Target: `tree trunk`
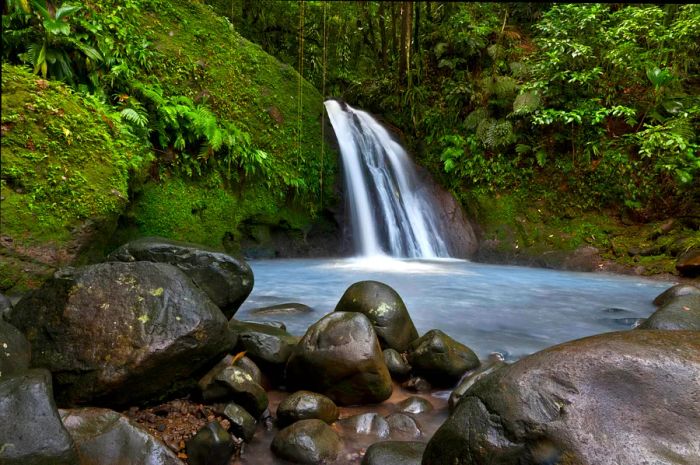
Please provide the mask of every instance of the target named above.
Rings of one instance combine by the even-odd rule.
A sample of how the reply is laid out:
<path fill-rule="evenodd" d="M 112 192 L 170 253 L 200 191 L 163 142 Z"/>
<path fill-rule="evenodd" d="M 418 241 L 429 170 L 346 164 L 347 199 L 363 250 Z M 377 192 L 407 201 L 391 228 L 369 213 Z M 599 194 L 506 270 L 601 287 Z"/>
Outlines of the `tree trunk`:
<path fill-rule="evenodd" d="M 380 2 L 379 7 L 378 17 L 381 46 L 381 57 L 382 66 L 385 70 L 387 66 L 387 39 L 386 35 L 385 14 L 385 2 Z"/>
<path fill-rule="evenodd" d="M 400 46 L 399 75 L 401 82 L 406 82 L 406 78 L 408 74 L 408 69 L 410 65 L 411 40 L 412 36 L 412 13 L 413 7 L 412 2 L 408 1 L 402 2 L 401 15 L 401 31 Z"/>
<path fill-rule="evenodd" d="M 418 53 L 420 48 L 419 43 L 420 12 L 421 2 L 417 2 L 413 5 L 415 5 L 415 18 L 414 22 L 413 41 L 413 49 L 414 55 Z"/>
<path fill-rule="evenodd" d="M 392 58 L 393 61 L 397 55 L 397 31 L 396 27 L 397 19 L 397 11 L 395 2 L 391 2 L 391 28 Z"/>

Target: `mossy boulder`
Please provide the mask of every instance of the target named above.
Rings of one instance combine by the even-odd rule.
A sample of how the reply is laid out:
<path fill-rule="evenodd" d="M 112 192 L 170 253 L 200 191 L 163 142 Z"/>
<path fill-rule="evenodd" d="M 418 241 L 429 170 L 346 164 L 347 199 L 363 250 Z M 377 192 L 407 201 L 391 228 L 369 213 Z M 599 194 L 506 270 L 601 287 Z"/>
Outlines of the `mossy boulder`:
<path fill-rule="evenodd" d="M 696 294 L 689 294 L 676 297 L 667 302 L 636 328 L 639 330 L 656 329 L 671 330 L 693 330 L 700 331 L 700 295 Z"/>
<path fill-rule="evenodd" d="M 200 381 L 199 385 L 202 392 L 202 396 L 205 401 L 210 402 L 232 401 L 244 408 L 255 419 L 259 419 L 268 407 L 268 397 L 266 391 L 258 384 L 248 372 L 241 368 L 236 366 L 229 366 L 223 368 L 205 382 Z"/>
<path fill-rule="evenodd" d="M 12 325 L 0 319 L 0 382 L 8 376 L 21 373 L 29 368 L 31 357 L 31 348 L 29 343 L 23 334 L 16 328 Z"/>
<path fill-rule="evenodd" d="M 448 336 L 442 331 L 434 329 L 412 342 L 408 352 L 408 359 L 414 373 L 425 378 L 434 385 L 449 386 L 457 382 L 466 371 L 476 368 L 480 365 L 479 359 L 471 349 Z"/>
<path fill-rule="evenodd" d="M 124 131 L 119 119 L 109 108 L 74 93 L 64 84 L 41 79 L 20 67 L 2 64 L 2 174 L 0 186 L 0 205 L 2 212 L 2 237 L 0 241 L 0 290 L 10 289 L 21 290 L 37 287 L 59 267 L 80 262 L 99 255 L 117 226 L 117 219 L 127 205 L 130 171 L 139 170 L 148 162 L 150 154 L 144 145 Z"/>
<path fill-rule="evenodd" d="M 309 391 L 297 391 L 286 398 L 280 403 L 277 409 L 277 417 L 279 426 L 285 426 L 300 420 L 309 419 L 319 419 L 327 423 L 331 424 L 337 420 L 339 416 L 339 410 L 335 403 L 329 398 L 323 395 Z"/>
<path fill-rule="evenodd" d="M 309 419 L 296 422 L 278 432 L 272 441 L 271 448 L 275 455 L 291 462 L 312 465 L 331 463 L 337 458 L 341 450 L 341 442 L 336 432 L 323 421 L 316 419 Z"/>
<path fill-rule="evenodd" d="M 385 441 L 373 444 L 368 448 L 361 463 L 363 465 L 420 465 L 423 453 L 426 447 L 426 443 L 415 441 Z"/>

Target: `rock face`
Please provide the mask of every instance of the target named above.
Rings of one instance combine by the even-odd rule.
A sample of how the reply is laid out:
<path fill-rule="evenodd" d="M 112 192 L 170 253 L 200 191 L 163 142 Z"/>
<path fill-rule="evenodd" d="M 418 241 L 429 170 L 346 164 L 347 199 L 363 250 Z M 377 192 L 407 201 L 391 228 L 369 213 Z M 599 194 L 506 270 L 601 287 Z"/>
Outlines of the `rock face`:
<path fill-rule="evenodd" d="M 80 458 L 80 465 L 118 465 L 122 464 L 139 465 L 183 465 L 183 463 L 169 448 L 142 429 L 129 421 L 126 417 L 112 410 L 96 408 L 85 408 L 60 411 L 62 421 L 76 444 Z"/>
<path fill-rule="evenodd" d="M 454 385 L 466 371 L 476 368 L 480 365 L 479 359 L 473 351 L 466 346 L 456 341 L 440 330 L 432 330 L 411 343 L 408 354 L 408 358 L 414 373 L 425 378 L 434 385 L 446 386 Z"/>
<path fill-rule="evenodd" d="M 384 362 L 380 346 L 371 323 L 363 314 L 352 312 L 334 312 L 327 315 L 309 328 L 295 349 L 287 364 L 286 377 L 288 385 L 293 389 L 306 389 L 324 394 L 340 405 L 348 405 L 380 402 L 388 398 L 392 391 L 392 382 L 387 368 Z"/>
<path fill-rule="evenodd" d="M 423 465 L 484 463 L 513 465 L 522 463 L 595 465 L 675 463 L 682 464 L 696 463 L 700 453 L 700 403 L 698 399 L 700 372 L 700 333 L 692 331 L 627 331 L 599 335 L 562 344 L 537 353 L 499 370 L 482 379 L 466 392 L 456 409 L 431 439 L 423 457 Z"/>
<path fill-rule="evenodd" d="M 224 313 L 228 318 L 232 317 L 252 290 L 254 282 L 252 270 L 245 261 L 224 253 L 208 249 L 200 245 L 154 237 L 148 237 L 135 240 L 120 247 L 109 255 L 108 260 L 125 262 L 144 261 L 170 264 L 180 269 L 198 285 Z"/>
<path fill-rule="evenodd" d="M 677 297 L 669 301 L 655 312 L 651 316 L 638 326 L 638 329 L 686 330 L 700 330 L 700 295 L 689 294 Z"/>
<path fill-rule="evenodd" d="M 154 394 L 163 395 L 199 368 L 221 357 L 231 346 L 231 337 L 226 319 L 217 306 L 183 273 L 171 265 L 145 262 L 123 263 L 113 262 L 60 271 L 41 288 L 20 301 L 12 313 L 11 322 L 26 335 L 33 348 L 33 365 L 49 369 L 54 375 L 56 398 L 59 404 L 70 406 L 90 401 L 95 405 L 121 405 L 147 399 Z"/>
<path fill-rule="evenodd" d="M 392 348 L 400 352 L 406 351 L 410 342 L 418 338 L 418 334 L 404 303 L 398 293 L 388 285 L 375 281 L 361 281 L 350 286 L 345 292 L 336 306 L 335 311 L 346 312 L 358 312 L 367 316 L 372 323 L 383 348 Z"/>
<path fill-rule="evenodd" d="M 320 394 L 308 391 L 297 391 L 289 396 L 280 403 L 277 409 L 277 417 L 279 426 L 285 426 L 294 422 L 306 419 L 319 419 L 329 424 L 335 422 L 339 416 L 339 411 L 336 405 L 332 400 L 325 396 Z"/>
<path fill-rule="evenodd" d="M 0 319 L 0 381 L 11 375 L 21 373 L 29 368 L 31 356 L 31 349 L 29 343 L 21 332 L 13 326 Z"/>
<path fill-rule="evenodd" d="M 340 452 L 341 444 L 339 437 L 325 422 L 315 419 L 310 419 L 297 422 L 281 430 L 274 438 L 271 445 L 272 450 L 277 456 L 295 463 L 318 465 L 334 461 Z"/>
<path fill-rule="evenodd" d="M 79 461 L 73 441 L 61 422 L 53 397 L 50 372 L 43 370 L 31 370 L 21 374 L 5 377 L 0 382 L 0 441 L 0 462 L 4 465 L 75 465 Z"/>
<path fill-rule="evenodd" d="M 423 453 L 426 447 L 426 443 L 414 441 L 386 441 L 373 444 L 367 449 L 362 461 L 362 465 L 420 465 Z"/>

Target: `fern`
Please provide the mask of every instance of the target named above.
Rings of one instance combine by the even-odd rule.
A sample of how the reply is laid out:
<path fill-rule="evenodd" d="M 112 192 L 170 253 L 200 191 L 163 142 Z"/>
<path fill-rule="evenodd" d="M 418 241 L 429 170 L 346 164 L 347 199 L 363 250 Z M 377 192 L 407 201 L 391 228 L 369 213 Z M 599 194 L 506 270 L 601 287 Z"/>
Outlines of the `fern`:
<path fill-rule="evenodd" d="M 540 98 L 538 93 L 534 91 L 528 91 L 518 95 L 515 100 L 513 104 L 513 115 L 523 115 L 531 113 L 536 110 L 540 107 Z"/>
<path fill-rule="evenodd" d="M 478 108 L 473 111 L 466 117 L 464 121 L 464 125 L 467 130 L 475 130 L 479 126 L 481 122 L 488 118 L 488 111 L 484 108 Z"/>
<path fill-rule="evenodd" d="M 134 125 L 141 128 L 145 128 L 148 124 L 148 119 L 147 115 L 143 112 L 138 111 L 133 108 L 125 108 L 120 111 L 121 118 L 125 121 Z"/>

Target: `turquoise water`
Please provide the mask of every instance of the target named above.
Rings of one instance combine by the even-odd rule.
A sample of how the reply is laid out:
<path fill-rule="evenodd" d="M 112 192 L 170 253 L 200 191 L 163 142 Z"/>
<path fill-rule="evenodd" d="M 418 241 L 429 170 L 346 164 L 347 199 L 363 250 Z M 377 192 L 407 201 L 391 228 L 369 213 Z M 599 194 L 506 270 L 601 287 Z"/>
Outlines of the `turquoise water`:
<path fill-rule="evenodd" d="M 340 259 L 267 260 L 250 262 L 255 276 L 255 286 L 251 295 L 236 314 L 237 319 L 283 321 L 292 334 L 302 335 L 308 326 L 332 310 L 348 286 L 360 280 L 377 280 L 392 286 L 402 297 L 420 334 L 434 328 L 440 329 L 471 348 L 482 358 L 497 351 L 512 360 L 562 342 L 603 332 L 631 329 L 638 319 L 647 317 L 655 310 L 651 300 L 673 283 L 619 275 L 568 272 L 522 267 L 479 264 L 460 260 L 422 261 L 382 258 Z M 314 308 L 313 313 L 266 316 L 251 315 L 251 309 L 287 302 L 299 302 Z"/>

